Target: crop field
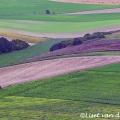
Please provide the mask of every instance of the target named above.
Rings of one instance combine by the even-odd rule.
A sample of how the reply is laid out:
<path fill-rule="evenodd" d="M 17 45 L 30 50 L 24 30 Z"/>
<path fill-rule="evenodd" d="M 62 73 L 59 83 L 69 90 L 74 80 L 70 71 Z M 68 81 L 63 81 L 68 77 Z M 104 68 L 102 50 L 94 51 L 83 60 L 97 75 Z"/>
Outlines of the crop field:
<path fill-rule="evenodd" d="M 8 16 L 4 16 L 0 17 L 2 19 L 7 19 L 22 20 L 29 20 L 44 21 L 59 22 L 91 22 L 100 21 L 111 20 L 115 20 L 120 19 L 120 13 L 113 13 L 115 14 L 111 13 L 102 13 L 100 14 L 88 14 L 78 15 L 80 14 L 73 15 L 65 14 L 51 15 L 53 14 L 47 15 L 43 15 L 45 14 L 39 15 L 40 14 L 36 15 L 27 15 L 23 16 L 25 15 L 19 16 L 11 16 L 11 18 L 8 18 Z"/>
<path fill-rule="evenodd" d="M 0 31 L 0 36 L 2 37 L 6 37 L 6 39 L 8 39 L 10 41 L 14 39 L 19 39 L 25 41 L 29 43 L 33 43 L 33 44 L 46 41 L 50 39 L 51 38 L 43 38 L 37 37 L 33 36 L 35 37 L 31 36 L 28 36 L 20 34 L 16 34 L 11 32 L 3 31 L 4 30 Z"/>
<path fill-rule="evenodd" d="M 119 8 L 120 6 L 118 5 L 104 5 L 84 4 L 64 3 L 51 1 L 49 0 L 35 0 L 23 1 L 19 0 L 8 2 L 8 0 L 1 1 L 0 14 L 0 30 L 3 31 L 11 32 L 16 34 L 20 33 L 19 34 L 36 37 L 45 37 L 56 38 L 62 38 L 68 35 L 65 35 L 61 34 L 62 33 L 72 33 L 79 32 L 96 29 L 100 29 L 101 28 L 110 26 L 111 27 L 120 25 L 119 23 L 120 17 L 120 13 L 116 13 L 112 14 L 113 13 L 97 15 L 99 14 L 91 15 L 63 15 L 63 13 L 76 12 L 92 10 L 104 9 L 113 8 Z M 49 9 L 51 13 L 50 15 L 46 15 L 45 12 L 46 9 Z M 29 21 L 20 21 L 22 20 L 31 20 Z M 57 33 L 62 35 L 58 37 Z M 53 33 L 52 35 L 46 33 Z M 75 36 L 73 35 L 73 37 L 77 37 Z M 79 35 L 78 33 L 77 38 Z M 55 14 L 52 13 L 54 12 Z M 17 21 L 14 20 L 19 20 Z"/>
<path fill-rule="evenodd" d="M 80 57 L 64 58 L 57 59 L 51 60 L 47 60 L 36 62 L 34 62 L 23 64 L 7 67 L 0 68 L 0 75 L 1 73 L 0 80 L 0 84 L 2 88 L 5 87 L 15 84 L 21 84 L 21 83 L 30 81 L 39 79 L 46 78 L 53 76 L 57 76 L 59 75 L 68 73 L 76 71 L 84 70 L 88 68 L 90 68 L 102 66 L 106 65 L 120 62 L 120 56 L 87 56 L 89 57 L 85 56 L 84 57 Z"/>
<path fill-rule="evenodd" d="M 84 118 L 80 118 L 80 113 L 88 113 L 113 114 L 117 114 L 120 110 L 119 83 L 120 73 L 119 75 L 120 69 L 119 70 L 120 64 L 113 64 L 115 65 L 111 65 L 87 70 L 82 72 L 76 72 L 60 76 L 45 79 L 37 81 L 25 83 L 20 85 L 15 85 L 4 89 L 0 91 L 0 97 L 1 95 L 0 104 L 0 118 L 3 119 L 8 119 L 10 118 L 14 120 L 27 119 L 37 119 L 54 120 L 58 119 L 59 120 L 70 120 L 68 119 L 74 120 L 78 119 L 79 120 L 84 120 Z M 108 118 L 111 120 L 117 120 L 120 118 Z M 106 118 L 98 118 L 98 120 L 106 120 Z"/>
<path fill-rule="evenodd" d="M 64 39 L 53 39 L 55 40 L 51 40 L 37 44 L 26 49 L 20 51 L 16 51 L 14 52 L 1 55 L 0 56 L 0 67 L 11 65 L 13 65 L 19 61 L 25 59 L 29 58 L 30 57 L 42 54 L 48 52 L 51 46 L 56 43 L 61 41 Z"/>
<path fill-rule="evenodd" d="M 82 43 L 82 44 L 75 46 L 68 47 L 56 50 L 49 52 L 46 53 L 41 55 L 35 56 L 31 58 L 26 59 L 28 60 L 23 60 L 23 62 L 26 61 L 26 62 L 29 61 L 36 61 L 42 59 L 40 58 L 45 58 L 59 56 L 70 55 L 83 53 L 83 54 L 87 53 L 96 52 L 105 52 L 106 56 L 107 54 L 107 52 L 114 52 L 115 53 L 116 51 L 119 56 L 120 48 L 120 40 L 118 39 L 102 39 L 100 40 L 89 40 L 85 42 Z M 111 55 L 115 55 L 112 53 L 111 53 Z M 93 55 L 95 55 L 94 53 Z"/>
<path fill-rule="evenodd" d="M 9 39 L 19 39 L 38 44 L 32 46 L 22 50 L 0 55 L 0 120 L 86 120 L 84 119 L 92 120 L 119 120 L 119 118 L 115 116 L 111 117 L 110 114 L 117 115 L 120 111 L 120 47 L 120 40 L 115 38 L 120 38 L 120 32 L 116 32 L 113 34 L 105 36 L 109 39 L 96 40 L 92 43 L 87 42 L 77 46 L 74 46 L 51 52 L 49 52 L 51 46 L 56 43 L 67 40 L 70 40 L 77 37 L 83 37 L 86 33 L 105 32 L 120 30 L 120 10 L 115 8 L 120 8 L 117 0 L 115 1 L 110 0 L 101 4 L 92 4 L 88 0 L 86 5 L 85 0 L 80 3 L 70 3 L 74 0 L 6 0 L 0 0 L 0 35 L 8 38 Z M 98 12 L 94 14 L 88 13 L 95 10 L 106 10 L 110 8 L 110 12 L 100 13 Z M 80 117 L 81 113 L 85 113 L 91 115 L 91 118 L 86 118 Z M 91 114 L 97 114 L 104 115 L 94 119 Z M 50 15 L 46 14 L 46 10 L 50 10 Z M 78 14 L 78 12 L 83 12 L 88 12 L 84 14 Z M 104 116 L 108 114 L 109 118 Z M 94 0 L 90 0 L 95 2 Z"/>
<path fill-rule="evenodd" d="M 64 55 L 63 54 L 64 49 L 62 50 L 54 51 L 49 53 L 50 47 L 54 44 L 60 42 L 64 40 L 69 40 L 67 39 L 54 39 L 52 40 L 51 40 L 44 42 L 38 44 L 30 47 L 21 51 L 16 51 L 14 52 L 1 55 L 0 56 L 0 67 L 8 66 L 12 65 L 17 64 L 28 62 L 34 61 L 47 60 L 55 59 L 60 58 L 74 57 L 89 56 L 116 56 L 120 55 L 120 52 L 115 50 L 115 49 L 112 48 L 111 51 L 109 51 L 105 52 L 105 50 L 104 51 L 102 50 L 103 52 L 97 52 L 98 50 L 98 46 L 97 49 L 94 47 L 94 51 L 93 49 L 92 50 L 90 53 L 90 49 L 88 52 L 88 50 L 84 51 L 82 50 L 85 46 L 84 44 L 83 46 L 80 50 L 79 52 L 78 49 L 74 55 L 72 52 L 73 52 L 73 48 L 71 53 L 71 54 L 68 54 L 67 56 L 67 52 L 69 51 L 69 53 L 71 48 L 65 48 L 68 49 L 70 50 L 66 50 L 65 50 L 64 54 L 66 53 L 66 55 Z M 115 42 L 113 39 L 113 43 L 110 45 L 113 46 L 113 44 L 115 48 L 116 44 L 118 48 L 119 45 L 117 45 L 119 42 L 119 40 Z M 77 45 L 74 51 L 80 47 L 78 46 Z M 92 46 L 88 44 L 89 45 L 85 45 L 91 47 L 91 48 L 93 47 Z M 55 56 L 59 53 L 60 56 Z M 99 44 L 97 43 L 100 43 L 96 41 L 95 43 Z M 103 49 L 103 48 L 101 46 L 100 48 L 102 49 Z M 104 49 L 105 49 L 108 48 L 108 47 L 107 47 L 105 48 Z M 107 42 L 109 43 L 109 41 L 106 41 Z M 43 54 L 42 56 L 40 55 Z M 105 44 L 105 40 L 104 42 Z M 109 50 L 110 48 L 109 46 L 109 48 Z M 96 50 L 96 53 L 95 51 Z"/>
<path fill-rule="evenodd" d="M 44 33 L 43 36 L 44 38 L 46 32 L 47 33 L 72 33 L 73 31 L 73 38 L 74 36 L 74 32 L 82 32 L 98 29 L 102 29 L 102 28 L 104 29 L 106 27 L 111 27 L 112 30 L 115 25 L 118 30 L 120 24 L 120 20 L 108 20 L 104 21 L 88 22 L 50 22 L 36 21 L 16 20 L 0 20 L 0 25 L 1 29 L 6 30 L 9 32 L 10 31 L 15 33 L 19 33 L 21 34 L 35 36 L 37 37 L 41 37 L 41 34 L 39 33 Z M 77 34 L 79 35 L 81 33 Z M 61 37 L 62 39 L 62 34 Z M 64 39 L 64 36 L 63 37 Z"/>
<path fill-rule="evenodd" d="M 26 14 L 26 13 L 30 14 L 31 13 L 36 12 L 40 14 L 44 14 L 46 9 L 48 9 L 53 12 L 58 13 L 70 12 L 74 12 L 90 10 L 102 9 L 113 8 L 119 8 L 120 6 L 118 5 L 93 5 L 95 4 L 91 5 L 81 4 L 65 3 L 61 3 L 48 0 L 28 0 L 30 1 L 24 0 L 14 0 L 16 1 L 1 0 L 0 14 L 4 16 L 4 14 L 10 14 L 14 15 L 18 14 L 19 16 L 20 12 L 22 14 Z"/>

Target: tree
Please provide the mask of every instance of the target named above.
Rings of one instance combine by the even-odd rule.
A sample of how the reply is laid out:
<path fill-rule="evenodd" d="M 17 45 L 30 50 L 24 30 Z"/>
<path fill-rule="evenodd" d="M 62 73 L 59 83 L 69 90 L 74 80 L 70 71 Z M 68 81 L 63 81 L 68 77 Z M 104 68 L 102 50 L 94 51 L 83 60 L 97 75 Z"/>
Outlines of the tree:
<path fill-rule="evenodd" d="M 11 44 L 10 43 L 7 39 L 2 37 L 1 39 L 0 37 L 0 54 L 5 53 L 11 52 L 12 50 Z"/>
<path fill-rule="evenodd" d="M 91 34 L 88 33 L 84 35 L 83 40 L 90 40 L 91 38 Z"/>
<path fill-rule="evenodd" d="M 105 36 L 103 36 L 107 33 L 103 32 L 95 32 L 97 33 L 93 33 L 91 36 L 92 39 L 99 38 L 105 38 Z"/>
<path fill-rule="evenodd" d="M 53 45 L 52 45 L 50 49 L 50 51 L 54 51 L 55 50 L 63 48 L 62 47 L 62 43 L 57 43 Z"/>
<path fill-rule="evenodd" d="M 73 41 L 73 46 L 77 45 L 82 44 L 82 41 L 78 38 L 74 38 Z"/>
<path fill-rule="evenodd" d="M 24 41 L 20 40 L 16 39 L 18 40 L 14 40 L 10 41 L 12 48 L 13 52 L 15 50 L 21 50 L 26 48 L 29 47 L 29 44 Z"/>
<path fill-rule="evenodd" d="M 46 10 L 46 14 L 50 14 L 50 11 L 48 10 Z"/>

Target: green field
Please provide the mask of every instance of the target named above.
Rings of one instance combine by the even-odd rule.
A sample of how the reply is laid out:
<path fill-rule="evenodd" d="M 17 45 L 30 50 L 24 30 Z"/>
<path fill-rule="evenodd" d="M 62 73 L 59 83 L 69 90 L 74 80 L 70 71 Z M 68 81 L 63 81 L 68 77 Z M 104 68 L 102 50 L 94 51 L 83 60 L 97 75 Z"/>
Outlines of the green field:
<path fill-rule="evenodd" d="M 54 44 L 61 41 L 66 40 L 64 39 L 54 39 L 49 41 L 48 41 L 37 44 L 26 49 L 19 51 L 17 51 L 10 53 L 0 55 L 0 67 L 10 66 L 11 65 L 25 63 L 25 61 L 23 62 L 19 62 L 22 60 L 24 60 L 28 58 L 29 58 L 40 55 L 41 54 L 45 54 L 43 53 L 49 52 L 50 47 Z M 75 57 L 90 56 L 116 56 L 120 55 L 120 52 L 93 52 L 91 53 L 72 54 L 70 55 L 56 56 L 50 57 L 38 59 L 37 60 L 33 60 L 34 62 L 36 61 L 49 60 L 62 58 Z M 31 61 L 29 60 L 27 61 L 26 62 L 32 62 L 32 59 Z"/>
<path fill-rule="evenodd" d="M 104 5 L 84 4 L 79 4 L 55 2 L 48 0 L 28 0 L 30 1 L 24 0 L 12 0 L 8 2 L 8 0 L 3 0 L 1 1 L 0 2 L 0 30 L 6 30 L 9 32 L 21 32 L 42 33 L 61 33 L 74 32 L 78 32 L 95 29 L 103 27 L 119 25 L 120 17 L 120 13 L 109 14 L 105 14 L 83 15 L 63 15 L 60 13 L 73 12 L 101 9 L 114 8 L 119 8 L 120 6 L 118 5 Z M 45 13 L 46 8 L 47 10 L 48 8 L 51 12 L 55 12 L 55 14 L 47 15 Z M 13 21 L 15 20 L 33 20 L 31 21 Z M 9 20 L 4 20 L 7 19 Z"/>
<path fill-rule="evenodd" d="M 109 27 L 116 26 L 120 25 L 120 19 L 118 20 L 107 20 L 103 21 L 89 22 L 52 22 L 36 21 L 31 21 L 21 20 L 23 21 L 19 20 L 0 20 L 0 29 L 6 30 L 8 31 L 15 32 L 15 33 L 19 31 L 25 32 L 36 33 L 63 33 L 76 32 L 80 32 L 89 30 L 98 29 L 104 27 Z"/>
<path fill-rule="evenodd" d="M 39 14 L 44 14 L 46 9 L 48 9 L 52 12 L 59 13 L 70 12 L 74 12 L 90 10 L 102 9 L 111 8 L 119 8 L 120 6 L 118 5 L 95 5 L 89 4 L 91 5 L 87 4 L 89 5 L 81 4 L 65 3 L 54 2 L 49 0 L 9 0 L 11 1 L 5 0 L 1 0 L 0 3 L 0 12 L 1 16 L 12 14 L 12 15 L 17 14 L 19 16 L 20 12 L 22 14 L 29 14 L 35 12 Z"/>
<path fill-rule="evenodd" d="M 64 39 L 53 39 L 55 40 L 51 40 L 37 44 L 26 49 L 22 50 L 9 53 L 0 55 L 0 67 L 11 65 L 12 65 L 20 60 L 26 59 L 30 57 L 42 54 L 48 52 L 51 46 L 54 44 L 63 40 L 66 40 Z"/>
<path fill-rule="evenodd" d="M 57 15 L 57 14 L 54 15 L 50 14 L 52 15 L 38 14 L 35 15 L 31 14 L 25 15 L 21 15 L 17 16 L 19 15 L 15 15 L 7 16 L 8 15 L 4 16 L 0 16 L 0 19 L 8 19 L 23 20 L 31 20 L 44 21 L 59 22 L 86 22 L 90 21 L 88 22 L 96 21 L 100 21 L 111 20 L 115 20 L 120 19 L 120 13 L 113 13 L 115 14 L 111 13 L 106 13 L 102 14 L 94 14 L 78 15 L 69 15 L 61 14 Z"/>
<path fill-rule="evenodd" d="M 119 89 L 120 79 L 119 81 L 120 75 L 120 64 L 114 64 L 116 65 L 111 65 L 103 67 L 91 69 L 89 69 L 85 71 L 80 72 L 76 72 L 68 74 L 50 78 L 32 82 L 25 83 L 20 85 L 15 85 L 4 89 L 0 91 L 0 97 L 1 95 L 0 104 L 0 115 L 1 119 L 9 119 L 9 118 L 17 120 L 21 119 L 23 120 L 28 119 L 57 120 L 55 119 L 62 120 L 85 120 L 81 118 L 80 117 L 80 113 L 88 113 L 112 114 L 116 114 L 119 112 L 120 108 L 120 93 Z M 115 120 L 118 118 L 108 118 L 111 120 Z M 102 117 L 98 119 L 102 120 Z M 103 119 L 106 120 L 106 118 Z"/>
<path fill-rule="evenodd" d="M 0 91 L 0 120 L 85 120 L 85 118 L 81 118 L 80 115 L 81 113 L 96 114 L 98 113 L 103 114 L 117 114 L 120 110 L 120 63 L 112 65 L 91 69 L 84 71 L 80 71 L 68 74 L 63 75 L 40 80 L 29 82 L 23 84 L 10 86 L 1 90 Z M 63 3 L 55 2 L 48 0 L 0 0 L 0 30 L 3 31 L 12 32 L 17 34 L 19 32 L 26 32 L 38 34 L 41 33 L 59 33 L 80 32 L 88 30 L 98 29 L 103 27 L 116 26 L 120 25 L 120 13 L 108 14 L 81 15 L 63 15 L 63 13 L 102 9 L 113 8 L 120 8 L 120 5 L 101 5 L 83 4 Z M 50 47 L 54 44 L 67 39 L 55 39 L 49 41 L 43 42 L 23 50 L 1 55 L 0 56 L 0 67 L 2 67 L 17 64 L 21 60 L 42 54 L 48 52 Z M 57 56 L 44 59 L 53 59 L 63 57 L 87 56 L 102 55 L 120 55 L 119 52 L 97 52 L 93 53 L 78 54 L 65 56 Z M 114 120 L 119 120 L 119 118 L 112 117 L 104 118 L 86 118 L 89 120 L 107 120 L 105 119 Z M 45 13 L 46 8 L 52 12 L 50 13 L 55 12 L 55 14 L 47 15 Z M 107 36 L 113 38 L 116 36 Z"/>

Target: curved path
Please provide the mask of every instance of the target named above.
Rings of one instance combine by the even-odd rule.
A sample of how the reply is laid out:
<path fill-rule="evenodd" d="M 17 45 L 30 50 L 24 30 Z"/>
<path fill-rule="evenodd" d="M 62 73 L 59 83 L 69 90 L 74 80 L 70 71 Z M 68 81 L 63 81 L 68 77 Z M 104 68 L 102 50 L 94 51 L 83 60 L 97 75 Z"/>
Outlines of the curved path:
<path fill-rule="evenodd" d="M 120 62 L 120 56 L 91 56 L 87 57 L 81 57 L 65 58 L 50 60 L 35 62 L 29 63 L 13 66 L 2 68 L 0 68 L 0 86 L 2 87 L 6 87 L 14 84 L 18 84 L 29 81 L 36 80 L 44 78 L 52 77 L 53 76 L 57 76 L 59 75 L 68 73 L 76 71 L 84 70 L 84 69 L 96 67 Z"/>
<path fill-rule="evenodd" d="M 50 0 L 52 1 L 59 2 L 63 2 L 76 3 L 89 4 L 114 4 L 112 5 L 116 4 L 120 4 L 120 0 Z"/>
<path fill-rule="evenodd" d="M 73 15 L 86 14 L 95 14 L 108 13 L 120 13 L 120 8 L 116 8 L 114 9 L 110 9 L 98 10 L 86 11 L 80 12 L 68 13 L 64 13 L 67 15 Z"/>

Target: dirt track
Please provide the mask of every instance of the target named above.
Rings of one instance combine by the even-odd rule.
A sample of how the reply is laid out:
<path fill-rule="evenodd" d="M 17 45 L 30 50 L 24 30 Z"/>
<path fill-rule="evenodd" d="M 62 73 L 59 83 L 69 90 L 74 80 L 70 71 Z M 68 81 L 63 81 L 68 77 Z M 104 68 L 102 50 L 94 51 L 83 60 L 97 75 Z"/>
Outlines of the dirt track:
<path fill-rule="evenodd" d="M 71 15 L 84 14 L 95 14 L 108 13 L 120 13 L 120 8 L 114 8 L 116 9 L 112 9 L 98 10 L 87 11 L 79 12 L 70 13 L 66 13 L 64 14 Z"/>
<path fill-rule="evenodd" d="M 39 79 L 44 78 L 50 77 L 72 72 L 74 71 L 78 71 L 99 66 L 107 65 L 110 64 L 120 62 L 120 56 L 94 56 L 92 57 L 82 57 L 68 58 L 64 58 L 52 60 L 49 60 L 36 62 L 24 64 L 13 66 L 2 68 L 0 68 L 0 85 L 1 87 L 5 87 L 9 86 L 13 84 L 17 84 L 25 82 Z"/>
<path fill-rule="evenodd" d="M 53 0 L 51 1 L 62 2 L 66 2 L 77 3 L 90 4 L 120 4 L 120 0 Z"/>

